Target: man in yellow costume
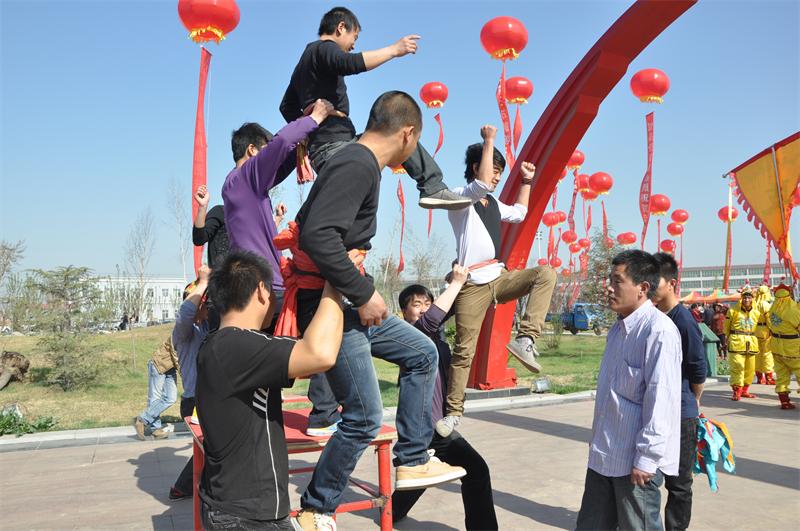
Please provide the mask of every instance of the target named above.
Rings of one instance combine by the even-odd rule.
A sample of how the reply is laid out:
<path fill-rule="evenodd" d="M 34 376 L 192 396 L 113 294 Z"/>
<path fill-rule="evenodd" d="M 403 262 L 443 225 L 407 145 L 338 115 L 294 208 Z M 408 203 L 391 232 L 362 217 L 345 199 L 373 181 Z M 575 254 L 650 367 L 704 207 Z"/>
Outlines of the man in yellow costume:
<path fill-rule="evenodd" d="M 771 351 L 771 342 L 769 329 L 766 322 L 767 314 L 770 308 L 772 300 L 772 296 L 769 286 L 765 285 L 761 285 L 756 292 L 754 304 L 756 309 L 759 313 L 759 319 L 756 331 L 756 335 L 758 339 L 759 351 L 756 357 L 755 372 L 758 384 L 775 385 L 773 355 Z"/>
<path fill-rule="evenodd" d="M 775 288 L 775 298 L 767 317 L 767 322 L 772 335 L 772 346 L 775 365 L 777 372 L 777 381 L 775 389 L 781 403 L 781 409 L 796 409 L 795 405 L 790 402 L 789 395 L 790 378 L 793 372 L 800 383 L 800 306 L 792 297 L 792 288 L 782 284 Z"/>
<path fill-rule="evenodd" d="M 749 392 L 749 387 L 754 377 L 756 356 L 759 351 L 759 343 L 756 333 L 759 314 L 753 303 L 753 294 L 750 287 L 746 286 L 742 289 L 740 301 L 728 310 L 725 325 L 725 334 L 727 338 L 728 356 L 730 367 L 730 383 L 733 390 L 732 400 L 737 401 L 741 398 L 753 398 L 757 396 Z"/>

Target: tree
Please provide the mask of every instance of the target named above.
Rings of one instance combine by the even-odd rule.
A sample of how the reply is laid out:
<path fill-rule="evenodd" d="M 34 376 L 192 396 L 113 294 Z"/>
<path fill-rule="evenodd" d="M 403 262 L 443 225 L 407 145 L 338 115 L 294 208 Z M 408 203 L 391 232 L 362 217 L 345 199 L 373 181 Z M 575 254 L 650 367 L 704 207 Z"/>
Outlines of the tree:
<path fill-rule="evenodd" d="M 409 240 L 409 246 L 412 252 L 411 261 L 411 265 L 415 274 L 416 282 L 423 285 L 430 285 L 437 281 L 446 274 L 445 265 L 449 271 L 449 264 L 444 257 L 445 250 L 443 240 L 439 236 L 434 234 L 428 241 L 422 241 L 410 235 Z"/>
<path fill-rule="evenodd" d="M 185 196 L 181 191 L 176 179 L 169 180 L 166 202 L 167 210 L 170 216 L 170 221 L 166 224 L 171 225 L 177 238 L 177 252 L 181 263 L 184 282 L 186 282 L 186 257 L 190 247 L 191 237 L 190 229 L 193 225 L 193 220 L 191 220 L 191 210 L 187 204 Z"/>
<path fill-rule="evenodd" d="M 32 330 L 35 326 L 35 314 L 42 304 L 42 300 L 38 291 L 28 275 L 17 274 L 13 273 L 7 276 L 5 283 L 5 293 L 2 300 L 3 304 L 3 315 L 14 331 Z"/>
<path fill-rule="evenodd" d="M 0 241 L 0 287 L 1 287 L 6 276 L 10 272 L 14 265 L 22 259 L 25 248 L 24 242 L 21 240 L 14 243 L 4 240 Z"/>
<path fill-rule="evenodd" d="M 390 254 L 378 258 L 377 266 L 372 273 L 376 288 L 383 298 L 390 312 L 393 313 L 397 311 L 397 296 L 402 286 L 401 274 L 397 272 L 398 261 Z"/>
<path fill-rule="evenodd" d="M 626 249 L 613 241 L 612 246 L 607 246 L 602 232 L 596 230 L 591 237 L 592 242 L 589 251 L 589 261 L 587 275 L 585 279 L 581 281 L 581 287 L 580 296 L 582 301 L 600 305 L 606 313 L 611 314 L 608 304 L 607 289 L 608 279 L 611 272 L 611 263 L 614 256 Z"/>
<path fill-rule="evenodd" d="M 152 254 L 155 236 L 151 209 L 149 207 L 140 213 L 131 229 L 125 244 L 125 261 L 126 273 L 135 279 L 126 297 L 126 304 L 125 309 L 133 315 L 140 317 L 144 315 L 145 306 L 149 299 L 145 293 L 146 278 L 147 270 Z"/>

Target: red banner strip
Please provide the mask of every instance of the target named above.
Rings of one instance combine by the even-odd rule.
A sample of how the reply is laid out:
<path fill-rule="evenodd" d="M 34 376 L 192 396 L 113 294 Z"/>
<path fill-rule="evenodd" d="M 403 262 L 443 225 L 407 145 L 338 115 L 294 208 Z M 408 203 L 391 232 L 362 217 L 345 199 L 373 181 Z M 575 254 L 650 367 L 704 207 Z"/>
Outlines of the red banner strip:
<path fill-rule="evenodd" d="M 198 187 L 207 183 L 207 147 L 204 118 L 204 107 L 206 86 L 211 55 L 205 47 L 201 47 L 201 56 L 197 107 L 196 116 L 192 174 L 192 186 L 191 191 L 192 197 Z M 203 246 L 194 246 L 194 261 L 195 275 L 202 264 Z M 192 206 L 192 221 L 195 219 L 199 205 L 194 201 L 190 199 Z"/>
<path fill-rule="evenodd" d="M 575 232 L 575 216 L 576 198 L 578 193 L 577 182 L 577 174 L 578 176 L 577 169 L 573 171 L 574 179 L 574 183 L 572 196 L 571 205 L 568 216 L 568 224 L 571 231 Z"/>
<path fill-rule="evenodd" d="M 770 243 L 768 239 L 766 242 L 766 258 L 765 262 L 763 283 L 767 285 L 771 285 L 771 252 Z"/>
<path fill-rule="evenodd" d="M 435 121 L 439 124 L 439 133 L 437 145 L 435 150 L 433 156 L 435 156 L 441 148 L 443 144 L 444 139 L 443 126 L 439 112 L 434 117 Z"/>
<path fill-rule="evenodd" d="M 405 202 L 403 190 L 400 178 L 398 178 L 397 195 L 401 208 L 401 229 L 400 240 L 399 259 L 397 268 L 397 272 L 400 273 L 404 270 L 403 242 L 404 238 L 405 216 Z"/>
<path fill-rule="evenodd" d="M 513 145 L 515 154 L 516 154 L 521 136 L 523 126 L 521 118 L 520 106 L 521 105 L 517 104 L 516 112 L 513 130 Z"/>
<path fill-rule="evenodd" d="M 603 200 L 601 200 L 602 217 L 602 221 L 603 237 L 604 238 L 603 243 L 608 248 L 607 242 L 608 238 L 608 224 L 606 211 Z"/>
<path fill-rule="evenodd" d="M 646 114 L 647 146 L 647 168 L 640 187 L 639 206 L 643 222 L 643 227 L 641 241 L 641 248 L 644 249 L 646 235 L 649 222 L 650 212 L 650 199 L 652 191 L 652 173 L 653 151 L 653 137 L 654 135 L 653 112 Z"/>
<path fill-rule="evenodd" d="M 513 168 L 515 163 L 515 157 L 512 148 L 512 136 L 510 118 L 506 102 L 505 75 L 505 60 L 503 62 L 500 81 L 496 93 L 496 97 L 503 125 L 506 156 L 508 168 Z"/>

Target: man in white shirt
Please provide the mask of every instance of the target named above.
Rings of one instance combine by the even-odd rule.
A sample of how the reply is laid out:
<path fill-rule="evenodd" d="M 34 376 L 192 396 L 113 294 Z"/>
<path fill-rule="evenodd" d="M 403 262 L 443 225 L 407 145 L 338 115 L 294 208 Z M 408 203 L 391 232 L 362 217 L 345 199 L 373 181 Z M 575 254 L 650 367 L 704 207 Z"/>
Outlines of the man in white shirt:
<path fill-rule="evenodd" d="M 556 280 L 556 272 L 548 266 L 529 269 L 509 271 L 499 259 L 501 242 L 501 222 L 521 223 L 526 215 L 535 166 L 529 162 L 521 162 L 521 184 L 515 205 L 504 204 L 491 195 L 498 185 L 505 166 L 505 158 L 493 145 L 497 129 L 489 124 L 481 128 L 482 142 L 467 147 L 465 176 L 468 185 L 451 191 L 473 201 L 470 207 L 447 212 L 454 231 L 457 244 L 457 261 L 470 269 L 470 277 L 455 300 L 456 335 L 449 375 L 445 417 L 437 422 L 436 431 L 443 437 L 448 437 L 463 416 L 465 390 L 479 334 L 486 312 L 492 304 L 505 303 L 529 295 L 524 315 L 521 320 L 517 337 L 507 345 L 507 349 L 529 370 L 537 373 L 542 369 L 535 358 L 538 354 L 534 342 L 542 330 Z"/>
<path fill-rule="evenodd" d="M 679 331 L 670 318 L 650 302 L 660 281 L 660 266 L 653 256 L 640 250 L 628 250 L 614 256 L 608 289 L 609 307 L 620 316 L 609 332 L 598 379 L 593 423 L 584 493 L 576 525 L 576 530 L 623 529 L 628 530 L 663 529 L 660 513 L 660 487 L 664 482 L 664 475 L 674 476 L 678 475 L 681 425 L 681 373 L 682 349 Z"/>

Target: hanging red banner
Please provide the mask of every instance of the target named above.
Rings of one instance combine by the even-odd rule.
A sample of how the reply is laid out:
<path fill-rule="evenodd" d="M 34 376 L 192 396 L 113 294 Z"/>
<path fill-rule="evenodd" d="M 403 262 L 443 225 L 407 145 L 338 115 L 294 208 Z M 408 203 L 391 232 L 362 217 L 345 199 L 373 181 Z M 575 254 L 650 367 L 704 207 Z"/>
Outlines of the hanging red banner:
<path fill-rule="evenodd" d="M 653 137 L 654 135 L 653 112 L 646 114 L 647 146 L 647 168 L 640 187 L 639 204 L 641 214 L 643 222 L 643 227 L 641 241 L 641 248 L 644 249 L 646 235 L 649 222 L 650 212 L 650 198 L 652 190 L 652 174 L 653 152 Z"/>
<path fill-rule="evenodd" d="M 589 236 L 589 232 L 592 226 L 592 207 L 590 204 L 588 207 L 586 226 L 586 231 L 587 237 Z"/>
<path fill-rule="evenodd" d="M 575 214 L 576 198 L 578 193 L 577 178 L 578 174 L 576 168 L 573 172 L 574 178 L 574 184 L 572 197 L 571 202 L 570 210 L 568 216 L 568 223 L 571 231 L 575 232 Z"/>
<path fill-rule="evenodd" d="M 770 243 L 768 239 L 766 242 L 766 258 L 765 262 L 763 283 L 768 286 L 771 285 L 771 252 Z"/>
<path fill-rule="evenodd" d="M 547 249 L 547 254 L 548 264 L 552 260 L 553 256 L 554 246 L 554 234 L 553 229 L 551 226 L 549 229 L 549 233 Z"/>
<path fill-rule="evenodd" d="M 201 57 L 197 108 L 196 115 L 194 146 L 192 172 L 192 186 L 191 191 L 192 197 L 198 187 L 207 183 L 207 147 L 204 118 L 204 105 L 207 80 L 211 57 L 210 53 L 205 47 L 201 47 Z M 194 266 L 196 275 L 202 263 L 203 246 L 194 246 Z M 196 201 L 190 200 L 192 207 L 192 220 L 195 219 L 199 206 Z"/>
<path fill-rule="evenodd" d="M 683 232 L 680 235 L 680 256 L 678 265 L 679 267 L 678 272 L 678 276 L 676 288 L 676 294 L 680 299 L 681 293 L 681 282 L 682 274 L 683 252 Z"/>
<path fill-rule="evenodd" d="M 514 122 L 513 133 L 513 144 L 515 155 L 518 148 L 519 141 L 521 137 L 522 131 L 523 126 L 521 118 L 520 105 L 517 105 L 516 113 Z"/>
<path fill-rule="evenodd" d="M 515 157 L 512 148 L 512 134 L 509 114 L 506 102 L 505 69 L 505 61 L 504 59 L 502 68 L 500 81 L 497 88 L 496 97 L 503 125 L 506 156 L 507 164 L 508 168 L 513 168 L 515 163 Z"/>
<path fill-rule="evenodd" d="M 434 152 L 434 157 L 441 148 L 443 144 L 444 136 L 443 129 L 443 125 L 441 120 L 440 113 L 437 113 L 434 117 L 435 121 L 439 124 L 439 133 L 438 140 L 436 148 Z"/>
<path fill-rule="evenodd" d="M 603 200 L 601 200 L 602 218 L 602 224 L 604 243 L 605 247 L 610 247 L 607 243 L 608 239 L 608 224 L 606 211 Z"/>
<path fill-rule="evenodd" d="M 400 273 L 404 270 L 404 266 L 403 243 L 404 237 L 405 215 L 405 203 L 403 190 L 401 181 L 398 177 L 397 195 L 401 208 L 401 225 L 400 242 L 399 259 L 397 268 L 397 272 Z"/>
<path fill-rule="evenodd" d="M 729 220 L 727 224 L 726 257 L 723 275 L 723 291 L 727 293 L 729 289 L 730 271 L 732 251 L 732 229 L 731 231 L 732 222 Z"/>

